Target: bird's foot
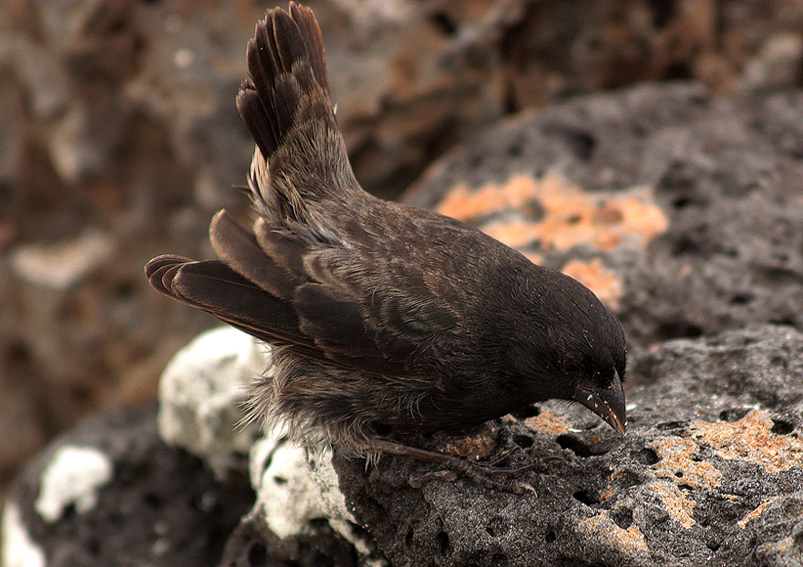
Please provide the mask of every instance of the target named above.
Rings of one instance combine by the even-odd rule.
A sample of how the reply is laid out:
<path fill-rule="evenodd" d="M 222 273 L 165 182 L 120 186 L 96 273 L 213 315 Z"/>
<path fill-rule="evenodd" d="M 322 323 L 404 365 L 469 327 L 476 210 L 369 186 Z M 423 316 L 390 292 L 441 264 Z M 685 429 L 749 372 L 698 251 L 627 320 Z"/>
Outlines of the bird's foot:
<path fill-rule="evenodd" d="M 438 471 L 410 477 L 409 482 L 412 487 L 417 488 L 432 480 L 453 481 L 462 476 L 469 478 L 475 482 L 488 488 L 521 494 L 528 491 L 536 494 L 535 489 L 528 483 L 518 480 L 522 475 L 533 470 L 546 468 L 549 464 L 566 461 L 561 457 L 551 457 L 533 460 L 523 465 L 503 467 L 498 465 L 510 457 L 510 451 L 489 462 L 472 461 L 458 456 L 409 446 L 386 440 L 381 440 L 375 445 L 376 449 L 389 453 L 412 457 L 418 460 L 435 463 L 443 468 Z"/>

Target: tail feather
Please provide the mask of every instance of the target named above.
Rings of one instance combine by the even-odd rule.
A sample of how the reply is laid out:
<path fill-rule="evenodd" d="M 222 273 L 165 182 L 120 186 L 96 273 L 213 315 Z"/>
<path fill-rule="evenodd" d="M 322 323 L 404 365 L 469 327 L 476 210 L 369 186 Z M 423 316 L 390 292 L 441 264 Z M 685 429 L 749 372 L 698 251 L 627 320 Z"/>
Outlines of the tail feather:
<path fill-rule="evenodd" d="M 247 49 L 248 79 L 243 83 L 237 98 L 237 108 L 257 146 L 248 181 L 254 205 L 259 215 L 275 228 L 282 227 L 302 231 L 312 242 L 320 236 L 334 232 L 334 227 L 320 225 L 329 216 L 316 208 L 323 203 L 351 203 L 364 198 L 351 168 L 330 98 L 322 34 L 311 9 L 290 2 L 289 12 L 278 8 L 268 10 L 265 19 L 259 23 Z"/>
<path fill-rule="evenodd" d="M 277 135 L 265 109 L 256 93 L 253 79 L 249 78 L 242 82 L 241 89 L 236 100 L 237 108 L 251 136 L 263 156 L 273 154 L 277 146 Z"/>
<path fill-rule="evenodd" d="M 247 51 L 247 62 L 249 77 L 242 85 L 237 98 L 237 107 L 248 129 L 266 160 L 270 159 L 299 121 L 298 112 L 308 110 L 306 106 L 324 104 L 330 114 L 329 89 L 322 35 L 313 13 L 310 9 L 291 2 L 289 13 L 279 8 L 269 10 L 264 20 L 257 25 L 254 38 L 249 41 Z"/>
<path fill-rule="evenodd" d="M 322 88 L 327 96 L 329 95 L 329 88 L 325 52 L 322 35 L 320 28 L 312 10 L 307 7 L 298 5 L 291 1 L 290 6 L 290 14 L 299 27 L 302 36 L 307 46 L 307 50 L 310 62 L 316 81 Z"/>

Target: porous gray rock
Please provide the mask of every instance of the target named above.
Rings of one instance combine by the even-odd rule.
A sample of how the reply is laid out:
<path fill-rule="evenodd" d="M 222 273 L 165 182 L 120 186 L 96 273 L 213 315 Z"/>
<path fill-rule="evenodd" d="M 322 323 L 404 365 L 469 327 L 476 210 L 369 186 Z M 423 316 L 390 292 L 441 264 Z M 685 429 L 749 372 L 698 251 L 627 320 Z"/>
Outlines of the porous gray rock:
<path fill-rule="evenodd" d="M 419 490 L 409 487 L 408 478 L 430 469 L 404 458 L 388 457 L 366 471 L 364 463 L 336 457 L 335 465 L 356 519 L 367 527 L 393 566 L 499 565 L 514 566 L 588 565 L 633 566 L 781 566 L 801 564 L 803 551 L 799 536 L 803 513 L 800 488 L 803 484 L 803 334 L 793 328 L 767 325 L 725 333 L 717 337 L 672 341 L 635 361 L 633 373 L 647 382 L 629 393 L 629 433 L 623 438 L 573 408 L 550 404 L 533 417 L 496 424 L 500 434 L 494 452 L 510 451 L 517 462 L 516 449 L 526 451 L 528 458 L 563 457 L 566 462 L 548 464 L 542 471 L 525 476 L 538 493 L 517 495 L 491 491 L 463 479 L 450 483 L 431 480 Z M 456 440 L 417 440 L 422 445 L 440 447 Z"/>
<path fill-rule="evenodd" d="M 197 458 L 182 450 L 165 444 L 156 433 L 156 403 L 93 417 L 63 436 L 27 465 L 8 497 L 3 518 L 2 564 L 6 567 L 17 567 L 21 558 L 40 567 L 113 566 L 147 562 L 153 566 L 215 565 L 230 534 L 253 501 L 253 494 L 243 476 L 234 473 L 220 480 Z"/>

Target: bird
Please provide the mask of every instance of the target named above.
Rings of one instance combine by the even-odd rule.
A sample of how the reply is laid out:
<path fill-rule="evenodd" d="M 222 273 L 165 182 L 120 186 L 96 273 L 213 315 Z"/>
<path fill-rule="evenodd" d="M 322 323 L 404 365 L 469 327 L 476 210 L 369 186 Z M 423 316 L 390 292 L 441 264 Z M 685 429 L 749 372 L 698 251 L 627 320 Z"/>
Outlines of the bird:
<path fill-rule="evenodd" d="M 335 447 L 371 459 L 387 452 L 434 463 L 491 487 L 520 493 L 527 486 L 494 470 L 493 465 L 400 443 L 393 437 L 405 433 L 465 434 L 486 422 L 538 402 L 555 399 L 581 403 L 623 435 L 626 429 L 625 396 L 626 338 L 620 322 L 587 287 L 563 273 L 534 264 L 524 255 L 461 221 L 431 211 L 377 198 L 362 189 L 352 170 L 331 98 L 322 32 L 311 8 L 291 2 L 288 9 L 270 8 L 246 48 L 248 74 L 236 97 L 236 107 L 256 146 L 247 179 L 255 221 L 246 229 L 224 208 L 213 217 L 208 234 L 218 259 L 197 261 L 172 254 L 157 256 L 144 269 L 151 285 L 164 294 L 206 312 L 272 346 L 274 373 L 257 378 L 249 390 L 248 414 L 268 426 L 282 424 L 291 437 L 307 445 Z"/>

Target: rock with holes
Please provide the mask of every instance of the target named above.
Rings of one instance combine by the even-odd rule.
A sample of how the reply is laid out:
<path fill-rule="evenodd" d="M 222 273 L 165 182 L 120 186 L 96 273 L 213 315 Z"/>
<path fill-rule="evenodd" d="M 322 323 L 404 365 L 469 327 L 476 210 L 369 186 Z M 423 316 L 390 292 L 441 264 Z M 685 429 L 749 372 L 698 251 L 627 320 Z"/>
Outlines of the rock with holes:
<path fill-rule="evenodd" d="M 107 566 L 141 564 L 157 566 L 212 566 L 221 554 L 228 535 L 251 505 L 253 494 L 244 478 L 234 475 L 220 480 L 197 458 L 162 441 L 156 433 L 156 403 L 94 417 L 64 435 L 27 465 L 8 497 L 3 513 L 0 564 L 9 567 Z"/>
<path fill-rule="evenodd" d="M 525 566 L 539 565 L 672 566 L 733 565 L 782 566 L 803 564 L 803 426 L 803 334 L 789 327 L 761 326 L 742 331 L 731 331 L 714 338 L 673 341 L 635 361 L 633 373 L 646 383 L 630 393 L 628 435 L 622 438 L 580 409 L 547 403 L 534 415 L 507 419 L 473 439 L 474 445 L 448 446 L 456 440 L 418 438 L 417 443 L 464 453 L 511 451 L 511 461 L 559 456 L 565 461 L 546 463 L 542 471 L 525 476 L 538 493 L 519 495 L 490 491 L 462 478 L 452 483 L 431 480 L 420 489 L 411 489 L 408 479 L 428 469 L 401 457 L 383 457 L 379 465 L 366 470 L 364 464 L 337 457 L 334 461 L 356 520 L 367 526 L 393 565 L 440 566 L 486 565 Z"/>
<path fill-rule="evenodd" d="M 96 416 L 66 434 L 27 465 L 5 502 L 0 533 L 0 564 L 4 567 L 78 567 L 148 565 L 155 567 L 203 567 L 249 565 L 279 565 L 357 567 L 356 549 L 323 520 L 310 522 L 293 534 L 277 529 L 277 520 L 268 525 L 264 516 L 269 513 L 280 519 L 291 518 L 293 502 L 274 499 L 257 513 L 253 513 L 254 493 L 244 475 L 230 467 L 216 472 L 201 459 L 176 446 L 169 445 L 157 435 L 157 412 L 155 403 L 136 409 L 122 410 L 109 415 Z M 228 447 L 231 439 L 225 434 L 221 436 L 221 446 Z M 214 464 L 220 462 L 208 453 L 201 456 Z M 308 479 L 311 473 L 304 467 L 300 472 Z M 281 540 L 274 530 L 286 537 Z"/>

